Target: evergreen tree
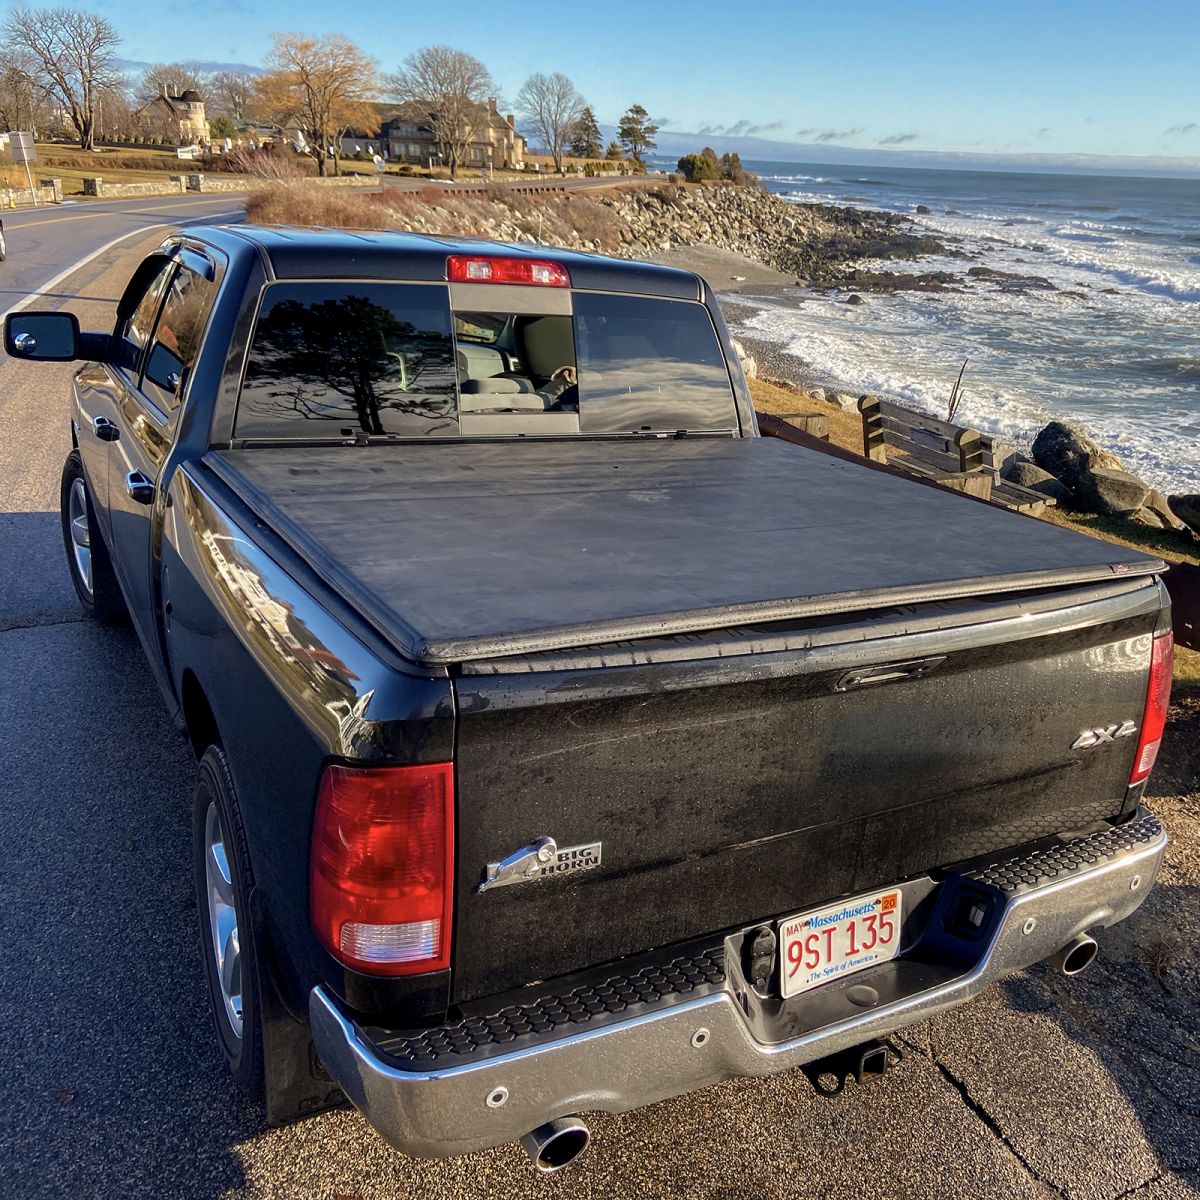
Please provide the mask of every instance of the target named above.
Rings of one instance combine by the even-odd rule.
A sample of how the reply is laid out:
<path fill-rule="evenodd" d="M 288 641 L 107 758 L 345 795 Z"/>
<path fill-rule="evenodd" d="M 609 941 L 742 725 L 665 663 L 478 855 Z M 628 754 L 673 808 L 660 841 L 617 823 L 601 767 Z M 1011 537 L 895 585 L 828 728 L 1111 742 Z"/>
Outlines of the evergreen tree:
<path fill-rule="evenodd" d="M 570 132 L 568 152 L 571 156 L 597 160 L 604 152 L 601 132 L 591 106 L 585 106 Z"/>
<path fill-rule="evenodd" d="M 639 104 L 633 104 L 621 117 L 618 128 L 618 139 L 628 155 L 639 167 L 644 169 L 644 152 L 656 148 L 654 137 L 658 131 L 658 126 L 650 121 L 648 112 Z"/>

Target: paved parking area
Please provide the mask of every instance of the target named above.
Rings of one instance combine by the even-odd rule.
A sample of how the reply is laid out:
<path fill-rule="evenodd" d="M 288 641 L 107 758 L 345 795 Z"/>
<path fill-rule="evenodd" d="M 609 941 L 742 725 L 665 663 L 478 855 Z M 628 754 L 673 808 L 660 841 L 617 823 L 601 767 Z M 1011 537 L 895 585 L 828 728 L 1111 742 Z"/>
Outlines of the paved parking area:
<path fill-rule="evenodd" d="M 336 1111 L 285 1129 L 267 1130 L 257 1109 L 239 1100 L 218 1065 L 206 1009 L 191 893 L 188 802 L 193 766 L 187 746 L 168 719 L 132 632 L 97 628 L 80 618 L 61 558 L 56 511 L 58 471 L 68 446 L 64 412 L 68 370 L 2 361 L 0 375 L 0 752 L 6 779 L 0 814 L 0 940 L 6 957 L 0 1007 L 5 1069 L 0 1076 L 0 1196 L 23 1200 L 45 1197 L 518 1197 L 927 1197 L 973 1196 L 1167 1199 L 1200 1194 L 1200 711 L 1179 712 L 1154 804 L 1176 838 L 1164 878 L 1137 916 L 1102 939 L 1102 957 L 1087 975 L 1066 981 L 1043 966 L 1013 979 L 972 1006 L 913 1029 L 901 1040 L 905 1060 L 883 1080 L 831 1100 L 818 1097 L 798 1073 L 759 1083 L 734 1081 L 626 1116 L 594 1118 L 594 1146 L 577 1168 L 555 1179 L 537 1179 L 514 1145 L 462 1160 L 417 1163 L 389 1150 L 352 1111 Z M 111 296 L 129 263 L 99 264 L 73 285 L 91 295 Z"/>

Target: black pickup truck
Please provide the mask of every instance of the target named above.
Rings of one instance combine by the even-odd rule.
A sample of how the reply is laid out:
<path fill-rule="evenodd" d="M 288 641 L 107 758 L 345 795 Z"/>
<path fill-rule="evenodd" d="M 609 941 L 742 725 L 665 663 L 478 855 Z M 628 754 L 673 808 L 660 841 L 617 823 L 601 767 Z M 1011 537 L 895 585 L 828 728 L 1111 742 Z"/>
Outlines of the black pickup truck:
<path fill-rule="evenodd" d="M 521 1138 L 542 1171 L 566 1166 L 586 1144 L 585 1111 L 620 1112 L 734 1076 L 870 1073 L 888 1065 L 887 1034 L 966 1000 L 1005 975 L 1049 957 L 1073 974 L 1097 951 L 1091 934 L 1129 915 L 1155 881 L 1166 836 L 1140 802 L 1164 726 L 1173 647 L 1160 561 L 872 467 L 760 436 L 746 384 L 709 286 L 685 271 L 532 247 L 411 236 L 233 226 L 173 237 L 136 269 L 109 333 L 82 333 L 70 313 L 23 312 L 7 318 L 5 348 L 23 359 L 78 360 L 61 497 L 67 562 L 82 605 L 99 619 L 130 618 L 165 697 L 195 749 L 194 860 L 203 952 L 221 1049 L 235 1078 L 278 1123 L 349 1098 L 391 1144 L 412 1155 L 449 1156 Z"/>

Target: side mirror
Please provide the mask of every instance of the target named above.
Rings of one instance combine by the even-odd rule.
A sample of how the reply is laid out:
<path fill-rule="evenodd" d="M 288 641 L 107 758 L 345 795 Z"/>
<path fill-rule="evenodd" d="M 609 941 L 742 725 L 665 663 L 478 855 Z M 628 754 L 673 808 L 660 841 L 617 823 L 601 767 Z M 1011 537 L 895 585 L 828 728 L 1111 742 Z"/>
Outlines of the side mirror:
<path fill-rule="evenodd" d="M 4 339 L 5 350 L 11 357 L 41 361 L 71 361 L 80 358 L 81 338 L 77 316 L 68 312 L 18 312 L 7 316 L 5 320 Z"/>

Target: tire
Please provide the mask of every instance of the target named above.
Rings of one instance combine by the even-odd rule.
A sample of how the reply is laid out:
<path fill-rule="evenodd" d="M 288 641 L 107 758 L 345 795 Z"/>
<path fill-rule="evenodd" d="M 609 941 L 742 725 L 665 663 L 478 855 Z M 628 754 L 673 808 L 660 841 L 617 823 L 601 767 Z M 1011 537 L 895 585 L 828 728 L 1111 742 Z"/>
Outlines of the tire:
<path fill-rule="evenodd" d="M 79 450 L 73 450 L 68 456 L 63 468 L 60 495 L 60 522 L 70 576 L 80 603 L 89 616 L 102 623 L 111 624 L 126 620 L 127 612 L 105 543 L 99 529 Z"/>
<path fill-rule="evenodd" d="M 204 969 L 221 1054 L 238 1088 L 255 1101 L 262 1099 L 264 1074 L 263 1037 L 256 947 L 248 900 L 254 882 L 235 786 L 223 751 L 213 744 L 201 756 L 193 799 L 194 875 Z M 222 965 L 226 981 L 222 984 Z"/>
<path fill-rule="evenodd" d="M 5 237 L 2 226 L 0 226 L 0 262 L 5 261 L 7 256 L 6 249 L 6 244 Z"/>

